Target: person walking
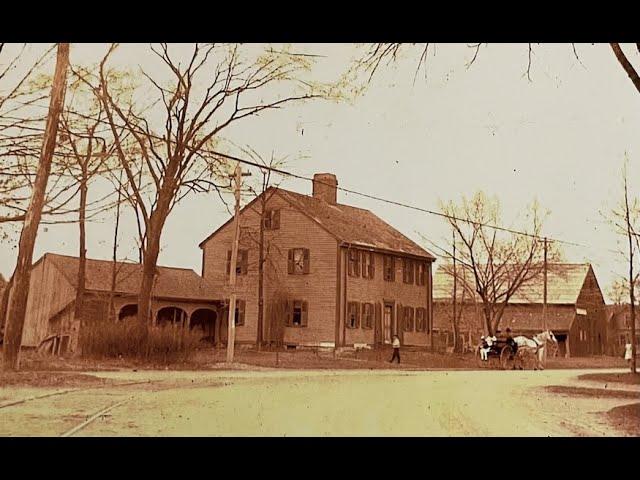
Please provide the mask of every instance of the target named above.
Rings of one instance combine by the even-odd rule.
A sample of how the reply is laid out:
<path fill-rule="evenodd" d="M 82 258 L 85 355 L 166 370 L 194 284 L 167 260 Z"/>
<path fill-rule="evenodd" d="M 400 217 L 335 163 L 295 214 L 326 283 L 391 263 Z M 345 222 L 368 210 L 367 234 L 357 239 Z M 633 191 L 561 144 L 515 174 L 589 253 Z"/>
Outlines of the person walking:
<path fill-rule="evenodd" d="M 397 359 L 399 365 L 400 363 L 400 340 L 398 336 L 394 335 L 392 344 L 393 350 L 393 354 L 390 363 L 393 363 L 394 360 Z"/>

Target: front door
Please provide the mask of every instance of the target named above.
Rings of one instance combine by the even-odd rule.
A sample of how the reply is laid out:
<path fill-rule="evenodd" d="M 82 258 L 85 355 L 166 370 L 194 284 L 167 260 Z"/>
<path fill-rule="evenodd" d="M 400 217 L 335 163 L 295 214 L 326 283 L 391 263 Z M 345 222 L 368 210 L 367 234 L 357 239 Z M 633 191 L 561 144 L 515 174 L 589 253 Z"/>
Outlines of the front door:
<path fill-rule="evenodd" d="M 393 304 L 386 303 L 384 304 L 383 327 L 383 337 L 385 345 L 391 343 L 392 330 L 393 314 Z"/>

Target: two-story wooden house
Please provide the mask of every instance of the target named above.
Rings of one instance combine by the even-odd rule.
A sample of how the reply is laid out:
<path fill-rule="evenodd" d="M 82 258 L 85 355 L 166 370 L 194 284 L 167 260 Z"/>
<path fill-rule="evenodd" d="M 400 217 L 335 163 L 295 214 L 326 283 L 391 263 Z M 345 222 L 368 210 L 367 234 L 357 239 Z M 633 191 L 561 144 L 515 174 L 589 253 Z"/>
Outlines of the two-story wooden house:
<path fill-rule="evenodd" d="M 360 344 L 379 345 L 390 343 L 393 335 L 398 334 L 405 345 L 425 346 L 431 344 L 432 308 L 432 263 L 436 258 L 368 210 L 337 203 L 337 180 L 333 174 L 315 174 L 312 197 L 273 187 L 268 189 L 241 210 L 236 292 L 238 296 L 236 339 L 238 343 L 255 344 L 257 336 L 259 298 L 260 242 L 263 247 L 263 337 L 266 343 L 294 346 L 351 346 Z M 202 277 L 227 299 L 230 293 L 229 280 L 231 251 L 234 233 L 233 223 L 231 218 L 200 244 L 203 254 Z M 224 316 L 220 315 L 216 325 L 216 338 L 223 343 L 227 340 Z"/>

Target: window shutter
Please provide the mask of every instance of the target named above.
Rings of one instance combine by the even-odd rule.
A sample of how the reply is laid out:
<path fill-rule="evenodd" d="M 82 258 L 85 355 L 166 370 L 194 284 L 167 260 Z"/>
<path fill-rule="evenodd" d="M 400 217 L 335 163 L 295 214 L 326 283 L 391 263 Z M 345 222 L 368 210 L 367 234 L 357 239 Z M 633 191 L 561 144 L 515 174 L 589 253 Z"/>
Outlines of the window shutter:
<path fill-rule="evenodd" d="M 302 306 L 301 326 L 307 326 L 308 324 L 308 302 L 303 300 L 302 305 Z"/>
<path fill-rule="evenodd" d="M 367 312 L 366 303 L 361 303 L 361 309 L 362 315 L 361 313 L 362 319 L 360 327 L 364 329 L 364 328 L 366 328 L 367 317 L 366 319 Z"/>
<path fill-rule="evenodd" d="M 289 249 L 288 254 L 288 273 L 290 274 L 294 273 L 294 249 Z"/>
<path fill-rule="evenodd" d="M 243 300 L 236 300 L 236 310 L 237 308 L 236 325 L 240 326 L 244 325 L 245 313 L 245 301 Z"/>
<path fill-rule="evenodd" d="M 271 220 L 272 225 L 271 226 L 272 229 L 279 229 L 280 227 L 280 210 L 278 209 L 273 212 L 273 216 Z"/>
<path fill-rule="evenodd" d="M 369 255 L 370 262 L 368 266 L 368 277 L 373 280 L 375 271 L 374 260 L 374 256 L 372 252 L 370 252 Z"/>
<path fill-rule="evenodd" d="M 396 271 L 395 262 L 395 257 L 390 257 L 391 273 L 391 281 L 394 282 L 395 280 Z"/>
<path fill-rule="evenodd" d="M 376 301 L 375 308 L 375 315 L 374 338 L 376 344 L 381 344 L 383 340 L 382 327 L 382 307 L 380 303 Z"/>
<path fill-rule="evenodd" d="M 355 311 L 355 317 L 356 321 L 355 324 L 355 328 L 359 328 L 360 326 L 361 321 L 360 316 L 360 304 L 356 302 L 354 303 Z"/>
<path fill-rule="evenodd" d="M 360 253 L 359 251 L 355 251 L 355 257 L 354 274 L 356 277 L 360 276 L 360 264 L 361 262 Z"/>
<path fill-rule="evenodd" d="M 396 330 L 395 334 L 399 336 L 401 343 L 404 343 L 404 335 L 403 337 L 404 329 L 404 310 L 402 304 L 398 303 L 397 307 L 396 326 Z"/>
<path fill-rule="evenodd" d="M 227 255 L 226 274 L 229 275 L 230 275 L 230 266 L 232 253 L 231 250 L 228 250 Z"/>
<path fill-rule="evenodd" d="M 304 260 L 303 269 L 303 273 L 307 275 L 310 271 L 310 250 L 306 248 L 302 251 L 304 252 L 303 262 Z"/>
<path fill-rule="evenodd" d="M 241 253 L 241 264 L 240 266 L 241 274 L 247 274 L 248 270 L 248 250 L 242 250 Z"/>
<path fill-rule="evenodd" d="M 292 324 L 293 303 L 287 300 L 284 302 L 286 314 L 285 323 L 286 326 L 291 326 Z"/>

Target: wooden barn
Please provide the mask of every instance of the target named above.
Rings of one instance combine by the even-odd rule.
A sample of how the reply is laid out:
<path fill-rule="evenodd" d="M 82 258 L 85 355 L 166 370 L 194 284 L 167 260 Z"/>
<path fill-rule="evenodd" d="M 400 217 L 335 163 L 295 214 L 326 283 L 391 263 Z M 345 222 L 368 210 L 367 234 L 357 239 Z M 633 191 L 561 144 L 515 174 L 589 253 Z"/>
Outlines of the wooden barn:
<path fill-rule="evenodd" d="M 242 209 L 240 214 L 241 234 L 238 261 L 236 267 L 239 304 L 243 314 L 236 332 L 237 342 L 255 344 L 258 330 L 259 241 L 262 209 L 265 209 L 263 229 L 264 265 L 263 337 L 267 343 L 284 345 L 294 348 L 301 346 L 322 347 L 379 346 L 390 343 L 392 335 L 398 334 L 405 345 L 430 346 L 432 318 L 431 291 L 431 267 L 434 256 L 406 237 L 371 212 L 337 202 L 337 180 L 333 174 L 315 174 L 311 196 L 271 187 Z M 230 262 L 234 230 L 231 218 L 201 243 L 203 257 L 202 276 L 228 299 Z"/>
<path fill-rule="evenodd" d="M 547 326 L 554 332 L 559 342 L 559 356 L 580 356 L 605 354 L 606 337 L 605 304 L 601 290 L 593 270 L 590 264 L 563 264 L 549 264 L 547 287 Z M 505 310 L 499 328 L 503 330 L 510 326 L 515 335 L 531 335 L 542 331 L 543 289 L 543 276 L 541 275 L 531 281 L 523 284 L 511 299 Z M 453 287 L 453 277 L 441 268 L 434 274 L 434 329 L 437 339 L 448 344 L 452 343 L 451 330 Z M 461 319 L 461 334 L 465 343 L 475 345 L 485 330 L 481 307 L 481 301 L 468 292 L 464 302 L 460 301 L 462 294 L 458 294 Z"/>
<path fill-rule="evenodd" d="M 61 350 L 75 350 L 80 324 L 74 321 L 74 315 L 79 259 L 75 257 L 47 253 L 33 265 L 22 343 L 24 347 L 38 347 L 45 339 L 58 338 L 63 342 Z M 203 336 L 210 336 L 222 319 L 219 313 L 222 304 L 215 299 L 215 293 L 198 274 L 189 269 L 165 267 L 158 267 L 152 307 L 152 316 L 157 324 L 168 322 L 184 322 L 188 325 L 197 326 L 203 330 Z M 119 321 L 137 314 L 137 297 L 142 275 L 141 264 L 121 262 L 115 264 L 115 288 L 112 293 L 113 262 L 108 261 L 87 259 L 86 275 L 85 320 L 90 322 L 108 319 L 112 294 L 115 316 Z"/>

